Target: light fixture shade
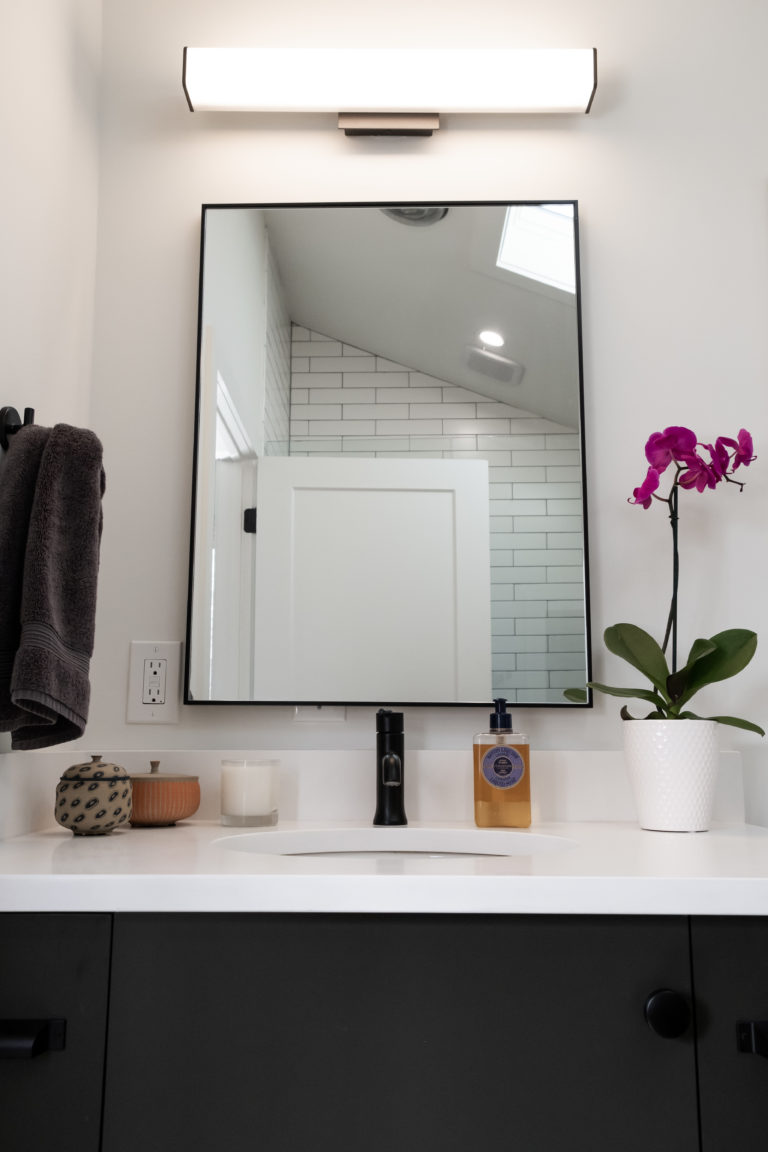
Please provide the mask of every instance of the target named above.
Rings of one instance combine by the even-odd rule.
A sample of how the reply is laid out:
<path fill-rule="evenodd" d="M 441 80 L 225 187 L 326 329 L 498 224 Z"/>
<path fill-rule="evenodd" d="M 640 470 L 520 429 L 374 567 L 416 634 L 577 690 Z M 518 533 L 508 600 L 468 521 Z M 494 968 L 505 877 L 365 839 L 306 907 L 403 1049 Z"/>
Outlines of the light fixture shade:
<path fill-rule="evenodd" d="M 596 49 L 399 49 L 289 49 L 188 47 L 184 49 L 183 86 L 191 109 L 270 112 L 473 113 L 583 113 L 589 111 L 596 87 Z"/>

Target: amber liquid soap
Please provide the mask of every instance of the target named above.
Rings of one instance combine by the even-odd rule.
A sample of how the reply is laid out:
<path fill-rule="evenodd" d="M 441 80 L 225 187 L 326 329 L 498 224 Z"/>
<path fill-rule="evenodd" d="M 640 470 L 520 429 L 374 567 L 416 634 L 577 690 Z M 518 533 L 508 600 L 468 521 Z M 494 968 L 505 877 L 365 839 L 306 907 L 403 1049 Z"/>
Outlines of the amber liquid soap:
<path fill-rule="evenodd" d="M 490 718 L 490 731 L 478 733 L 474 739 L 474 800 L 475 822 L 478 827 L 529 827 L 531 823 L 529 740 L 526 735 L 511 730 L 511 717 L 506 711 L 506 701 L 500 698 L 495 701 L 496 711 Z"/>

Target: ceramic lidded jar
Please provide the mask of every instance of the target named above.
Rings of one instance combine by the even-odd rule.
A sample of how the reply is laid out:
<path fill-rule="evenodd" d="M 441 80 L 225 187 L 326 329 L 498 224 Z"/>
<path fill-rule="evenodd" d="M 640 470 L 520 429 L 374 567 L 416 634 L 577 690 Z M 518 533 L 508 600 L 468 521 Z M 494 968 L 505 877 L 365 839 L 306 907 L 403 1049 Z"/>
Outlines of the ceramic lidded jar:
<path fill-rule="evenodd" d="M 57 822 L 77 835 L 105 835 L 129 820 L 132 809 L 132 786 L 130 778 L 123 767 L 103 762 L 102 755 L 91 756 L 91 763 L 75 764 L 63 773 L 56 790 L 55 818 Z"/>
<path fill-rule="evenodd" d="M 159 772 L 159 761 L 150 761 L 151 773 L 132 774 L 131 778 L 133 789 L 133 808 L 130 823 L 135 826 L 168 826 L 192 816 L 200 806 L 201 794 L 198 776 Z"/>

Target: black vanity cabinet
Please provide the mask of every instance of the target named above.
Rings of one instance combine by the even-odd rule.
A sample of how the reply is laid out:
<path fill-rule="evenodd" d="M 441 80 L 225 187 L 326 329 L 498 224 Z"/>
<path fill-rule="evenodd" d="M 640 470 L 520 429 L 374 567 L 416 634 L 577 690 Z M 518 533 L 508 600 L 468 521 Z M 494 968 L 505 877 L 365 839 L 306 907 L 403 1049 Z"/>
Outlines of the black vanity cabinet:
<path fill-rule="evenodd" d="M 102 1112 L 102 1088 L 108 1003 L 111 914 L 49 914 L 0 913 L 0 1149 L 12 1152 L 99 1152 Z"/>
<path fill-rule="evenodd" d="M 765 1146 L 768 1117 L 768 918 L 717 917 L 272 914 L 6 914 L 0 915 L 0 1149 L 4 1152 L 243 1152 L 463 1152 L 472 1147 L 497 1152 L 604 1152 L 721 1152 Z M 46 1036 L 45 1021 L 65 1021 Z"/>
<path fill-rule="evenodd" d="M 651 992 L 668 987 L 691 1001 L 688 919 L 555 916 L 120 914 L 115 916 L 110 1025 L 106 1077 L 104 1152 L 217 1152 L 224 1148 L 279 1152 L 462 1152 L 468 1149 L 589 1152 L 616 1148 L 626 1152 L 694 1152 L 699 1148 L 693 1027 L 676 1038 L 664 1038 L 649 1027 L 643 1010 Z"/>
<path fill-rule="evenodd" d="M 704 1152 L 730 1152 L 734 1149 L 760 1149 L 768 1145 L 768 918 L 705 917 L 692 920 L 695 991 L 698 1008 L 698 1052 L 701 1114 Z"/>

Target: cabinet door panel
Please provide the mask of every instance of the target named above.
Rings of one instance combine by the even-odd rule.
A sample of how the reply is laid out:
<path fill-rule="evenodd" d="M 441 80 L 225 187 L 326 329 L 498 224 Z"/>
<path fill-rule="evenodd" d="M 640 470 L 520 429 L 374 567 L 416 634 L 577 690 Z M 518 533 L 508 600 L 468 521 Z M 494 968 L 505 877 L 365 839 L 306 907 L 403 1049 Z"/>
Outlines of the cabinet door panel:
<path fill-rule="evenodd" d="M 65 1018 L 66 1024 L 65 1049 L 23 1059 L 0 1059 L 0 1147 L 5 1152 L 98 1152 L 100 1136 L 103 1068 L 106 1029 L 111 915 L 103 914 L 0 914 L 0 1020 Z"/>
<path fill-rule="evenodd" d="M 666 1042 L 651 1032 L 642 1015 L 647 994 L 662 985 L 690 994 L 687 925 L 682 919 L 572 917 L 271 915 L 126 915 L 116 917 L 106 1101 L 105 1152 L 165 1152 L 171 1147 L 207 1152 L 227 1147 L 275 1152 L 458 1152 L 475 1148 L 538 1151 L 619 1148 L 624 1152 L 694 1152 L 697 1146 L 693 1037 Z M 126 1097 L 134 1102 L 127 1115 L 120 1108 Z"/>
<path fill-rule="evenodd" d="M 737 1021 L 768 1021 L 768 918 L 713 917 L 694 919 L 692 923 L 694 981 L 697 1006 L 702 1143 L 705 1152 L 727 1152 L 735 1148 L 764 1148 L 768 1129 L 768 1058 L 739 1052 L 737 1045 Z"/>

